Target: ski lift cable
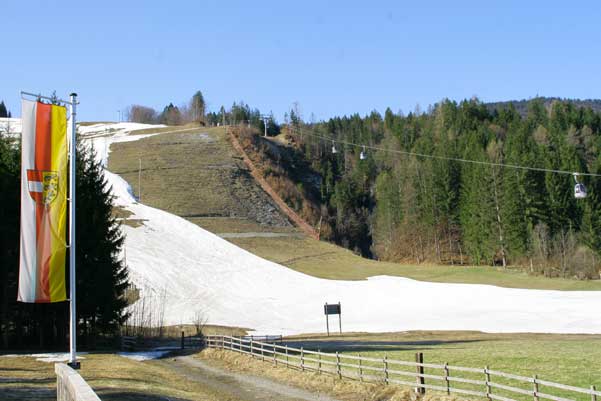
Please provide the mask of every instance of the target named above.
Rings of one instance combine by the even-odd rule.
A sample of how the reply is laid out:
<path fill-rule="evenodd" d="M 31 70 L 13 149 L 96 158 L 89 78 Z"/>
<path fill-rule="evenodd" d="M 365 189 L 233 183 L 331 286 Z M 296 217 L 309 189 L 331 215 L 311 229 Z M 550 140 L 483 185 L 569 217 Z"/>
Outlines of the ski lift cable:
<path fill-rule="evenodd" d="M 512 164 L 499 163 L 475 160 L 434 155 L 384 148 L 376 146 L 359 144 L 343 140 L 333 138 L 317 134 L 309 133 L 303 130 L 303 135 L 319 138 L 321 139 L 355 147 L 359 147 L 386 152 L 432 159 L 444 160 L 481 165 L 485 165 L 517 169 L 533 171 L 554 173 L 561 174 L 596 177 L 601 177 L 601 174 L 591 173 L 584 173 L 564 170 L 550 169 Z"/>

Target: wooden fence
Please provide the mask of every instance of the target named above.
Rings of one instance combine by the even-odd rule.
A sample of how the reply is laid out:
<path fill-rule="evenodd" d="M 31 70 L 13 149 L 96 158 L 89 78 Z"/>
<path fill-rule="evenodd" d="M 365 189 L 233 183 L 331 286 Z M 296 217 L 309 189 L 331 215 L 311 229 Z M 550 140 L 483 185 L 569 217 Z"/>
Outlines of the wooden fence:
<path fill-rule="evenodd" d="M 201 348 L 205 346 L 205 338 L 206 337 L 197 335 L 193 336 L 184 336 L 184 332 L 182 332 L 180 349 L 189 348 Z"/>
<path fill-rule="evenodd" d="M 100 398 L 96 394 L 80 375 L 77 372 L 67 365 L 63 363 L 57 363 L 55 366 L 55 372 L 57 376 L 57 401 L 100 401 Z"/>
<path fill-rule="evenodd" d="M 261 341 L 271 343 L 281 343 L 283 339 L 283 335 L 269 335 L 259 336 L 249 335 L 251 336 L 246 336 L 240 337 L 244 340 L 246 340 Z"/>
<path fill-rule="evenodd" d="M 423 363 L 423 354 L 417 352 L 415 361 L 404 361 L 384 358 L 374 358 L 337 353 L 328 353 L 289 346 L 272 342 L 259 341 L 249 338 L 213 335 L 205 338 L 208 347 L 234 351 L 278 365 L 314 372 L 335 375 L 339 377 L 371 382 L 409 386 L 419 393 L 424 394 L 427 389 L 443 392 L 450 395 L 452 393 L 499 401 L 539 401 L 543 400 L 560 401 L 596 401 L 601 394 L 595 387 L 585 388 L 566 385 L 540 379 L 536 376 L 527 377 L 485 368 L 475 368 L 441 364 Z"/>
<path fill-rule="evenodd" d="M 137 342 L 138 338 L 135 336 L 121 336 L 120 341 L 120 349 L 124 351 L 133 351 L 135 350 L 137 346 Z"/>

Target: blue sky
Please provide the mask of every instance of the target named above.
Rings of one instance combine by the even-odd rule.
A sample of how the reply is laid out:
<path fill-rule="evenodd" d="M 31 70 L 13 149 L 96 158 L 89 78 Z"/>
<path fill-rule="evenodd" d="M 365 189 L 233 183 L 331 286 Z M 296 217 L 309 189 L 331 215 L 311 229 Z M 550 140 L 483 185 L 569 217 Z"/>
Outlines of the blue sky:
<path fill-rule="evenodd" d="M 331 116 L 391 109 L 412 111 L 418 103 L 423 109 L 445 97 L 458 100 L 475 96 L 485 101 L 529 98 L 538 95 L 577 98 L 601 98 L 601 5 L 594 1 L 332 1 L 272 2 L 250 1 L 42 1 L 4 0 L 0 5 L 0 95 L 14 115 L 20 115 L 19 92 L 23 90 L 67 96 L 71 91 L 79 92 L 81 120 L 116 120 L 118 110 L 135 103 L 161 109 L 168 103 L 183 104 L 200 88 L 211 110 L 242 100 L 264 112 L 273 111 L 280 121 L 295 101 L 299 103 L 303 118 L 327 119 Z"/>

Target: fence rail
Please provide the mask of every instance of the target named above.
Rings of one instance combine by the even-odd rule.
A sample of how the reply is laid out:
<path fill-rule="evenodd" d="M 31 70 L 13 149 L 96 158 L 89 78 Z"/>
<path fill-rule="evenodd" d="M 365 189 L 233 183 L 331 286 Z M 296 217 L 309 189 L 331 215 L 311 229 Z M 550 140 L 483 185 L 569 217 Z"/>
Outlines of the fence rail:
<path fill-rule="evenodd" d="M 494 370 L 487 368 L 476 368 L 423 362 L 423 354 L 417 353 L 415 362 L 390 359 L 386 356 L 378 358 L 324 352 L 291 347 L 274 341 L 261 341 L 251 337 L 239 337 L 212 335 L 205 338 L 208 347 L 229 350 L 247 355 L 251 357 L 303 371 L 307 370 L 357 380 L 411 386 L 419 393 L 424 394 L 426 389 L 440 391 L 449 394 L 454 393 L 501 401 L 539 401 L 543 400 L 560 401 L 601 401 L 601 391 L 597 391 L 595 387 L 585 388 L 567 385 L 539 379 L 537 376 L 529 377 Z"/>

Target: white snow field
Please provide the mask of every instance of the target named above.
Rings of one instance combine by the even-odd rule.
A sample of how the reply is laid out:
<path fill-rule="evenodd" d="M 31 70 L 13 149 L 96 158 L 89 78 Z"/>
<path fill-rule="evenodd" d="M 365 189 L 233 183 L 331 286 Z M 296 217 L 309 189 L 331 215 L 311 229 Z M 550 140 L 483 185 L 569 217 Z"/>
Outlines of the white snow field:
<path fill-rule="evenodd" d="M 594 319 L 601 306 L 601 292 L 567 292 L 509 289 L 491 286 L 431 283 L 396 277 L 378 276 L 362 281 L 341 281 L 321 279 L 302 274 L 254 255 L 179 217 L 135 202 L 127 183 L 117 175 L 107 172 L 120 205 L 134 213 L 136 219 L 144 219 L 144 226 L 136 228 L 125 226 L 128 265 L 134 282 L 167 291 L 167 322 L 174 324 L 192 322 L 194 314 L 199 309 L 206 310 L 210 323 L 252 328 L 261 333 L 291 334 L 326 331 L 322 304 L 342 302 L 342 330 L 377 332 L 413 330 L 478 330 L 492 332 L 601 333 L 601 319 Z M 337 328 L 337 317 L 329 320 L 334 332 Z"/>
<path fill-rule="evenodd" d="M 379 276 L 360 281 L 340 281 L 315 278 L 258 257 L 177 216 L 136 202 L 127 183 L 120 177 L 107 171 L 107 178 L 116 196 L 116 203 L 133 213 L 132 218 L 143 220 L 143 225 L 136 228 L 124 225 L 125 247 L 131 278 L 138 286 L 166 292 L 166 324 L 192 323 L 196 311 L 204 311 L 210 323 L 250 328 L 261 334 L 288 334 L 325 332 L 324 303 L 342 303 L 342 331 L 380 332 L 414 330 L 475 330 L 493 332 L 601 333 L 601 292 L 571 292 L 509 289 L 486 285 L 450 284 L 422 282 L 399 277 Z M 144 136 L 126 136 L 127 132 L 138 127 L 123 124 L 118 133 L 103 136 L 103 143 L 93 141 L 100 158 L 106 161 L 111 141 L 137 140 Z M 330 328 L 336 332 L 338 324 L 337 316 L 330 316 Z M 87 129 L 86 135 L 93 137 L 105 128 L 99 125 L 96 130 Z"/>

